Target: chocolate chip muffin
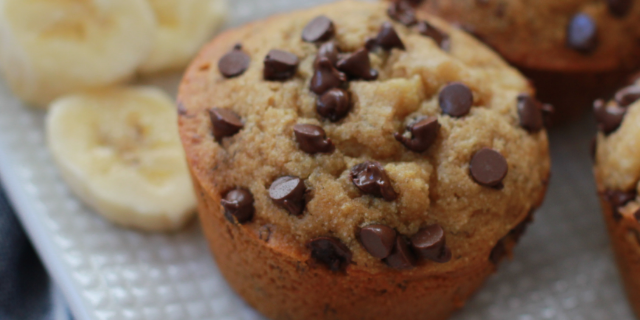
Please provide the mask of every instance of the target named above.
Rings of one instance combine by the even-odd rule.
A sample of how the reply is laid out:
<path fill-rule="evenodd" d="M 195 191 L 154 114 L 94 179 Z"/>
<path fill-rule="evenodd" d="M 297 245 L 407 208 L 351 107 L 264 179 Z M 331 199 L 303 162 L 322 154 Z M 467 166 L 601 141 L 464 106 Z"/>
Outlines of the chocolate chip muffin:
<path fill-rule="evenodd" d="M 445 319 L 469 297 L 496 268 L 501 259 L 509 254 L 544 196 L 550 165 L 541 104 L 535 99 L 526 80 L 491 51 L 470 36 L 431 16 L 416 16 L 414 26 L 397 22 L 387 11 L 387 3 L 344 1 L 312 9 L 279 16 L 226 32 L 207 45 L 188 70 L 179 91 L 180 132 L 198 195 L 201 223 L 219 267 L 231 286 L 253 306 L 271 319 Z"/>
<path fill-rule="evenodd" d="M 594 109 L 599 131 L 595 146 L 595 174 L 604 215 L 620 270 L 629 299 L 636 313 L 640 318 L 640 199 L 638 195 L 640 188 L 640 123 L 640 82 L 622 89 L 616 93 L 614 99 L 608 102 L 600 100 L 595 102 Z"/>
<path fill-rule="evenodd" d="M 443 0 L 411 1 L 403 0 L 407 3 L 420 6 L 421 10 L 435 14 L 471 32 L 498 52 L 508 61 L 519 68 L 533 83 L 541 100 L 552 103 L 556 108 L 555 119 L 560 121 L 572 118 L 588 108 L 594 99 L 608 96 L 623 84 L 629 74 L 639 67 L 640 61 L 640 23 L 640 5 L 631 0 L 540 0 L 536 1 L 514 0 Z"/>

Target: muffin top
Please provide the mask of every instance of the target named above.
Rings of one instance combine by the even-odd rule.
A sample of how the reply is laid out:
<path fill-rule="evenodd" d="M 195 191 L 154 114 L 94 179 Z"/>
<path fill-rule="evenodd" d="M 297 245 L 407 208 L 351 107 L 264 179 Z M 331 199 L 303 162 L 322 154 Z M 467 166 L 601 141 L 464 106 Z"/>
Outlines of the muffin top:
<path fill-rule="evenodd" d="M 503 55 L 508 61 L 523 67 L 555 71 L 597 72 L 638 67 L 639 61 L 637 57 L 640 53 L 640 26 L 637 22 L 640 18 L 640 5 L 631 0 L 539 0 L 535 1 L 519 0 L 431 0 L 422 2 L 422 9 L 431 13 L 436 14 L 472 32 Z"/>
<path fill-rule="evenodd" d="M 600 191 L 605 195 L 620 212 L 615 212 L 634 219 L 633 214 L 640 208 L 640 204 L 635 200 L 640 186 L 640 139 L 640 100 L 640 81 L 618 91 L 613 99 L 607 102 L 599 100 L 594 103 L 594 111 L 598 125 L 598 134 L 596 138 L 595 160 L 596 164 L 595 169 Z"/>
<path fill-rule="evenodd" d="M 272 249 L 319 262 L 334 270 L 343 270 L 346 265 L 374 272 L 420 266 L 445 272 L 489 257 L 494 245 L 520 223 L 542 200 L 549 172 L 548 142 L 542 119 L 543 112 L 526 80 L 489 49 L 468 35 L 431 16 L 413 16 L 413 12 L 381 3 L 342 1 L 333 4 L 278 16 L 223 33 L 204 49 L 189 68 L 179 90 L 178 108 L 181 137 L 194 178 L 214 201 L 221 201 L 220 212 L 232 223 L 261 239 Z"/>

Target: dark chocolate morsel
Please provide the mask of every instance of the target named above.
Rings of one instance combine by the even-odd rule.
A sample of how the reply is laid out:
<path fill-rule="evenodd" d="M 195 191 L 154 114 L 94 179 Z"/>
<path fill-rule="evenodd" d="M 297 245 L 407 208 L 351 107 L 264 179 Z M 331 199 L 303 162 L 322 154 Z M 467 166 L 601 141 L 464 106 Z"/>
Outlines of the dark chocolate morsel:
<path fill-rule="evenodd" d="M 387 258 L 391 253 L 394 247 L 396 240 L 396 231 L 388 226 L 378 224 L 376 225 L 370 225 L 360 229 L 360 240 L 367 251 L 376 258 L 381 259 Z"/>
<path fill-rule="evenodd" d="M 226 209 L 224 213 L 228 220 L 233 221 L 233 217 L 241 224 L 251 221 L 254 215 L 254 199 L 251 193 L 245 189 L 235 189 L 228 192 L 221 201 L 222 206 Z"/>
<path fill-rule="evenodd" d="M 424 259 L 442 263 L 447 262 L 451 259 L 451 251 L 446 246 L 445 234 L 443 228 L 438 224 L 434 224 L 421 229 L 416 234 L 411 237 L 411 246 L 418 257 Z"/>
<path fill-rule="evenodd" d="M 385 22 L 382 26 L 380 31 L 377 37 L 377 45 L 388 51 L 394 48 L 400 49 L 401 50 L 405 50 L 405 47 L 402 41 L 393 26 L 390 22 Z"/>
<path fill-rule="evenodd" d="M 307 42 L 319 42 L 329 40 L 335 34 L 335 30 L 333 22 L 325 16 L 318 16 L 306 25 L 302 33 L 302 39 Z"/>
<path fill-rule="evenodd" d="M 285 51 L 272 49 L 265 58 L 263 74 L 265 80 L 282 81 L 288 80 L 296 74 L 299 62 L 299 60 L 297 56 L 291 53 Z"/>
<path fill-rule="evenodd" d="M 442 111 L 446 114 L 458 118 L 467 115 L 470 111 L 473 104 L 473 95 L 469 87 L 462 83 L 457 82 L 453 82 L 444 87 L 439 94 L 439 104 Z"/>
<path fill-rule="evenodd" d="M 331 89 L 340 87 L 348 80 L 345 74 L 338 71 L 333 65 L 329 59 L 325 58 L 321 58 L 315 63 L 314 70 L 314 74 L 311 80 L 310 85 L 310 90 L 315 93 L 320 95 Z"/>
<path fill-rule="evenodd" d="M 348 247 L 343 244 L 340 240 L 332 237 L 319 237 L 308 242 L 307 246 L 311 251 L 311 257 L 316 261 L 324 265 L 333 272 L 344 271 L 351 262 L 352 258 L 352 254 Z"/>
<path fill-rule="evenodd" d="M 322 58 L 325 58 L 329 60 L 334 66 L 337 64 L 339 55 L 339 50 L 335 42 L 333 41 L 329 41 L 320 46 L 314 65 Z"/>
<path fill-rule="evenodd" d="M 352 168 L 350 175 L 354 185 L 360 189 L 364 193 L 383 198 L 387 201 L 392 201 L 396 199 L 398 195 L 393 188 L 391 181 L 386 172 L 380 163 L 375 161 L 368 161 L 363 163 L 359 164 Z"/>
<path fill-rule="evenodd" d="M 325 93 L 317 100 L 316 107 L 318 114 L 325 118 L 329 119 L 330 121 L 335 122 L 343 118 L 347 115 L 351 108 L 350 96 L 348 91 L 338 88 L 334 88 Z"/>
<path fill-rule="evenodd" d="M 297 177 L 291 176 L 284 176 L 275 180 L 269 188 L 269 197 L 277 204 L 289 211 L 290 214 L 295 215 L 299 215 L 303 212 L 305 204 L 305 197 L 306 187 L 304 181 Z"/>
<path fill-rule="evenodd" d="M 640 97 L 640 86 L 633 85 L 624 88 L 618 91 L 615 95 L 615 100 L 618 104 L 618 105 L 622 107 L 626 107 L 632 104 L 637 101 Z"/>
<path fill-rule="evenodd" d="M 243 128 L 243 124 L 240 117 L 234 112 L 228 109 L 217 108 L 209 109 L 210 118 L 212 123 L 213 129 L 213 135 L 217 141 L 221 141 L 225 137 L 233 136 Z"/>
<path fill-rule="evenodd" d="M 296 124 L 293 129 L 300 148 L 300 149 L 309 154 L 322 153 L 328 153 L 333 152 L 335 148 L 331 140 L 326 137 L 326 134 L 322 127 L 309 124 Z"/>
<path fill-rule="evenodd" d="M 498 152 L 492 149 L 484 148 L 475 153 L 470 162 L 470 171 L 474 181 L 483 186 L 490 187 L 495 187 L 500 186 L 508 171 L 508 165 L 506 159 Z"/>
<path fill-rule="evenodd" d="M 627 109 L 621 107 L 616 104 L 607 105 L 603 100 L 599 99 L 594 102 L 594 112 L 597 124 L 600 131 L 607 135 L 617 130 L 620 126 L 623 121 L 627 111 Z"/>
<path fill-rule="evenodd" d="M 406 26 L 411 26 L 417 23 L 415 12 L 412 6 L 408 3 L 404 1 L 399 1 L 395 2 L 392 2 L 389 7 L 387 11 L 388 16 L 393 19 L 401 23 Z"/>
<path fill-rule="evenodd" d="M 222 75 L 227 78 L 232 78 L 241 75 L 246 71 L 249 66 L 250 62 L 250 57 L 245 53 L 241 50 L 241 45 L 237 44 L 233 50 L 226 54 L 219 60 L 218 64 L 218 68 Z"/>
<path fill-rule="evenodd" d="M 567 46 L 583 54 L 590 54 L 596 49 L 598 42 L 598 32 L 595 20 L 585 13 L 578 13 L 572 17 L 566 31 Z"/>
<path fill-rule="evenodd" d="M 532 97 L 527 94 L 520 94 L 517 99 L 518 103 L 517 107 L 520 120 L 520 126 L 527 130 L 534 133 L 539 131 L 544 128 L 544 121 L 543 114 L 538 102 Z"/>
<path fill-rule="evenodd" d="M 338 69 L 344 72 L 348 75 L 350 79 L 354 79 L 373 80 L 377 79 L 378 75 L 377 71 L 371 68 L 371 64 L 368 51 L 366 48 L 362 48 L 346 56 L 338 61 L 337 66 Z"/>
<path fill-rule="evenodd" d="M 410 249 L 405 238 L 401 235 L 397 235 L 394 248 L 389 256 L 385 260 L 386 264 L 394 269 L 403 270 L 412 269 L 416 264 L 416 258 L 413 253 Z"/>
<path fill-rule="evenodd" d="M 395 139 L 402 143 L 407 149 L 417 152 L 425 152 L 435 141 L 441 127 L 436 117 L 423 117 L 418 119 L 413 123 L 407 126 L 407 130 L 411 133 L 411 138 L 406 137 L 399 133 L 394 134 Z"/>

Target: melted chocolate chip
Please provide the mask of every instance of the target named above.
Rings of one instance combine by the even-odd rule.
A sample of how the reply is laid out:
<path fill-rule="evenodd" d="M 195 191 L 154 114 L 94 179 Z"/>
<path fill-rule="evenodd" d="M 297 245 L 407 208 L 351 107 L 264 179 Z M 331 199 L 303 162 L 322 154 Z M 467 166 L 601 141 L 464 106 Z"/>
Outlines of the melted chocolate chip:
<path fill-rule="evenodd" d="M 442 49 L 446 51 L 450 51 L 450 40 L 449 35 L 425 21 L 421 21 L 418 25 L 418 31 L 423 35 L 432 38 L 438 45 Z"/>
<path fill-rule="evenodd" d="M 213 129 L 213 135 L 217 141 L 221 141 L 225 137 L 233 136 L 243 128 L 243 124 L 240 117 L 234 112 L 228 109 L 214 108 L 209 110 L 210 118 L 212 123 Z"/>
<path fill-rule="evenodd" d="M 350 97 L 349 93 L 345 90 L 336 88 L 328 91 L 321 96 L 317 101 L 316 108 L 318 113 L 323 117 L 328 119 L 333 122 L 338 121 L 347 115 L 351 108 Z"/>
<path fill-rule="evenodd" d="M 219 60 L 218 64 L 218 68 L 222 75 L 227 78 L 232 78 L 241 75 L 246 71 L 249 66 L 250 62 L 250 57 L 245 53 L 241 49 L 241 45 L 236 45 L 233 50 L 226 54 Z"/>
<path fill-rule="evenodd" d="M 567 28 L 567 45 L 571 48 L 583 54 L 588 54 L 594 51 L 597 46 L 598 39 L 596 22 L 588 15 L 583 13 L 580 13 L 573 16 Z"/>
<path fill-rule="evenodd" d="M 410 4 L 404 1 L 400 1 L 391 3 L 387 11 L 389 17 L 407 26 L 411 26 L 417 23 L 416 15 L 414 10 Z"/>
<path fill-rule="evenodd" d="M 506 159 L 497 151 L 488 148 L 484 148 L 474 154 L 470 163 L 470 170 L 472 178 L 479 184 L 488 187 L 497 187 L 501 185 L 502 181 L 506 176 L 508 171 L 508 165 Z"/>
<path fill-rule="evenodd" d="M 337 46 L 334 41 L 329 41 L 331 42 L 327 42 L 320 46 L 316 59 L 317 60 L 313 63 L 317 63 L 320 59 L 325 58 L 329 60 L 334 66 L 337 64 L 339 55 L 339 51 Z"/>
<path fill-rule="evenodd" d="M 360 189 L 364 193 L 383 198 L 387 201 L 392 201 L 396 199 L 398 195 L 393 188 L 391 181 L 386 172 L 380 163 L 375 161 L 368 161 L 355 166 L 350 173 L 354 185 Z"/>
<path fill-rule="evenodd" d="M 594 112 L 598 127 L 600 131 L 607 135 L 617 130 L 621 124 L 626 114 L 627 110 L 626 108 L 622 108 L 616 104 L 608 106 L 603 100 L 599 99 L 594 102 Z"/>
<path fill-rule="evenodd" d="M 320 237 L 310 241 L 307 246 L 311 251 L 311 257 L 318 262 L 324 265 L 332 271 L 336 272 L 345 270 L 347 266 L 351 263 L 352 255 L 351 251 L 338 239 L 331 237 Z"/>
<path fill-rule="evenodd" d="M 409 248 L 406 240 L 401 234 L 396 237 L 395 245 L 391 253 L 385 260 L 387 265 L 395 269 L 403 270 L 410 269 L 414 267 L 416 263 L 416 258 Z"/>
<path fill-rule="evenodd" d="M 325 16 L 318 16 L 306 25 L 302 33 L 302 39 L 307 42 L 319 42 L 328 40 L 335 35 L 335 31 L 334 24 L 330 19 Z"/>
<path fill-rule="evenodd" d="M 462 117 L 468 114 L 473 104 L 473 95 L 470 89 L 465 84 L 457 82 L 449 84 L 443 88 L 439 95 L 439 103 L 440 107 L 444 113 L 453 117 Z"/>
<path fill-rule="evenodd" d="M 282 81 L 288 80 L 296 74 L 299 62 L 298 56 L 288 52 L 274 49 L 269 52 L 264 61 L 264 66 L 263 75 L 265 80 Z"/>
<path fill-rule="evenodd" d="M 640 86 L 633 85 L 624 88 L 618 91 L 615 95 L 614 99 L 618 104 L 618 105 L 622 107 L 626 107 L 632 104 L 637 101 L 640 97 Z"/>
<path fill-rule="evenodd" d="M 377 225 L 371 225 L 361 228 L 360 233 L 360 240 L 367 251 L 376 258 L 381 259 L 387 258 L 391 253 L 396 241 L 396 231 L 388 226 L 379 224 Z"/>
<path fill-rule="evenodd" d="M 391 23 L 385 22 L 382 26 L 380 31 L 377 37 L 377 42 L 376 40 L 377 45 L 388 51 L 396 48 L 401 50 L 405 50 L 405 46 Z"/>
<path fill-rule="evenodd" d="M 293 215 L 298 215 L 302 214 L 305 204 L 304 196 L 306 191 L 306 187 L 304 183 L 300 178 L 292 176 L 284 176 L 275 180 L 269 188 L 269 196 L 274 202 L 287 210 Z"/>
<path fill-rule="evenodd" d="M 336 69 L 334 67 L 330 60 L 326 58 L 322 58 L 315 62 L 314 74 L 311 80 L 310 85 L 310 90 L 315 93 L 320 95 L 331 89 L 340 87 L 348 80 L 345 74 L 340 72 Z"/>
<path fill-rule="evenodd" d="M 233 221 L 233 217 L 241 224 L 251 221 L 254 215 L 254 199 L 252 195 L 248 190 L 242 189 L 235 189 L 228 192 L 221 201 L 222 206 L 225 208 L 225 215 L 229 221 Z"/>
<path fill-rule="evenodd" d="M 447 262 L 451 259 L 451 251 L 446 246 L 445 232 L 440 225 L 435 224 L 418 230 L 420 231 L 411 237 L 411 245 L 415 252 L 420 258 L 442 263 Z"/>
<path fill-rule="evenodd" d="M 630 10 L 633 4 L 633 0 L 607 0 L 607 5 L 608 3 L 609 10 L 614 16 L 619 17 L 623 17 L 627 15 L 627 14 Z"/>
<path fill-rule="evenodd" d="M 437 117 L 422 117 L 413 123 L 407 126 L 407 130 L 411 133 L 411 138 L 408 138 L 399 133 L 394 134 L 395 139 L 402 143 L 407 149 L 417 152 L 424 152 L 435 142 L 441 127 L 437 120 Z"/>
<path fill-rule="evenodd" d="M 293 129 L 300 148 L 300 149 L 309 154 L 322 153 L 328 153 L 333 152 L 335 148 L 331 140 L 326 137 L 326 134 L 322 127 L 308 124 L 296 124 Z"/>
<path fill-rule="evenodd" d="M 520 124 L 525 130 L 532 132 L 538 132 L 544 127 L 544 123 L 543 114 L 538 102 L 532 97 L 527 94 L 520 94 L 517 99 L 518 103 L 518 112 L 520 120 Z"/>
<path fill-rule="evenodd" d="M 377 71 L 371 68 L 371 64 L 368 51 L 366 48 L 362 48 L 344 57 L 338 61 L 337 66 L 338 69 L 344 72 L 348 75 L 350 79 L 354 79 L 373 80 L 377 79 L 378 75 Z"/>

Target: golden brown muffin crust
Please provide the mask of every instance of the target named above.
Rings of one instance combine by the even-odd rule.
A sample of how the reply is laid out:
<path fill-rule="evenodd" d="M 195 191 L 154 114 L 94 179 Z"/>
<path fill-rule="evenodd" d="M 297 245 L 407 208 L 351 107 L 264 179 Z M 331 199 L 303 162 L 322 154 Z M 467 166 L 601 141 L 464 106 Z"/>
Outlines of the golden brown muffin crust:
<path fill-rule="evenodd" d="M 268 247 L 308 257 L 307 241 L 320 236 L 332 236 L 341 240 L 353 253 L 353 268 L 375 273 L 389 268 L 364 250 L 357 237 L 358 228 L 371 223 L 383 223 L 406 235 L 412 235 L 422 227 L 438 222 L 444 229 L 448 245 L 454 253 L 453 260 L 444 264 L 428 263 L 424 268 L 444 273 L 486 259 L 493 246 L 522 220 L 531 209 L 538 205 L 544 193 L 549 170 L 548 144 L 545 132 L 531 133 L 520 127 L 516 105 L 518 93 L 532 93 L 525 79 L 493 53 L 471 37 L 429 16 L 429 21 L 451 36 L 451 52 L 444 52 L 432 39 L 398 23 L 392 23 L 407 49 L 371 53 L 372 67 L 381 73 L 377 81 L 351 81 L 349 89 L 355 102 L 347 118 L 333 124 L 316 113 L 316 95 L 308 90 L 317 47 L 300 39 L 302 28 L 316 16 L 324 14 L 335 23 L 337 44 L 344 53 L 362 48 L 366 39 L 377 34 L 383 22 L 390 21 L 386 13 L 386 4 L 343 1 L 338 3 L 276 17 L 224 33 L 203 50 L 187 72 L 180 89 L 179 100 L 181 106 L 180 131 L 194 179 L 214 200 L 237 186 L 250 190 L 255 200 L 255 218 L 240 227 L 259 235 L 267 225 L 271 233 Z M 362 194 L 348 177 L 352 167 L 367 160 L 382 162 L 399 196 L 395 202 Z M 509 168 L 502 190 L 482 187 L 469 176 L 469 162 L 473 154 L 484 147 L 496 149 L 506 158 Z M 424 154 L 412 152 L 395 140 L 393 135 L 418 116 L 436 116 L 442 127 L 434 145 Z M 306 209 L 300 217 L 291 215 L 269 198 L 268 188 L 276 178 L 288 175 L 302 177 L 308 189 Z M 457 119 L 443 114 L 438 106 L 438 91 L 451 81 L 462 81 L 474 92 L 474 106 L 468 116 Z M 336 146 L 334 153 L 310 155 L 299 149 L 291 127 L 301 123 L 321 125 Z M 283 82 L 265 81 L 263 77 L 263 59 L 272 48 L 296 54 L 300 61 L 298 71 L 292 79 Z M 214 107 L 230 109 L 242 117 L 245 126 L 240 132 L 219 142 L 214 141 L 208 110 Z M 217 68 L 219 59 L 237 44 L 252 58 L 248 70 L 238 78 L 225 79 Z"/>

